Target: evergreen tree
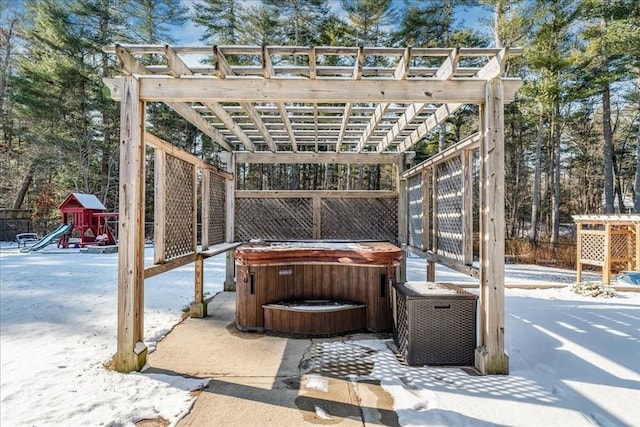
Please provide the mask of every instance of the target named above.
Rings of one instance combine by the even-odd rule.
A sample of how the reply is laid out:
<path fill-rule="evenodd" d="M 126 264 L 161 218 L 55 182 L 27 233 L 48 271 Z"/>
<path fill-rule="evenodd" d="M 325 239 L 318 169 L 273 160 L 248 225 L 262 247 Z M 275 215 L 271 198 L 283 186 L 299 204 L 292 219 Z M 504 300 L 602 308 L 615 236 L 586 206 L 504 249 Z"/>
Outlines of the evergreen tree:
<path fill-rule="evenodd" d="M 264 0 L 265 4 L 271 6 L 278 15 L 284 29 L 284 36 L 289 44 L 298 45 L 316 45 L 320 35 L 324 17 L 329 13 L 329 8 L 326 0 Z"/>
<path fill-rule="evenodd" d="M 240 37 L 240 31 L 244 24 L 241 15 L 244 9 L 243 4 L 244 2 L 240 0 L 201 0 L 193 4 L 193 14 L 192 18 L 195 23 L 205 28 L 204 32 L 200 39 L 202 42 L 214 44 L 238 44 Z"/>
<path fill-rule="evenodd" d="M 612 85 L 629 78 L 633 71 L 633 54 L 637 57 L 638 45 L 634 48 L 625 42 L 639 29 L 633 27 L 632 16 L 638 9 L 637 2 L 627 0 L 607 1 L 583 0 L 580 11 L 585 23 L 581 36 L 587 42 L 578 60 L 577 68 L 579 72 L 580 82 L 587 95 L 596 93 L 600 95 L 602 104 L 602 133 L 604 141 L 604 213 L 614 213 L 614 193 L 618 194 L 619 207 L 623 210 L 623 195 L 619 184 L 614 186 L 615 159 L 614 132 L 612 121 Z"/>
<path fill-rule="evenodd" d="M 341 0 L 342 6 L 347 16 L 347 19 L 350 25 L 348 34 L 353 40 L 353 45 L 374 46 L 383 46 L 387 43 L 387 39 L 389 35 L 386 27 L 392 24 L 395 15 L 393 7 L 393 2 L 390 0 Z"/>
<path fill-rule="evenodd" d="M 550 193 L 552 206 L 548 223 L 552 225 L 551 242 L 555 244 L 559 242 L 560 208 L 561 185 L 560 181 L 561 171 L 561 127 L 563 120 L 561 114 L 561 108 L 567 100 L 567 87 L 566 83 L 569 73 L 570 63 L 568 55 L 572 48 L 573 36 L 570 31 L 576 19 L 576 9 L 574 4 L 568 4 L 559 0 L 543 0 L 536 4 L 539 15 L 539 23 L 534 30 L 533 39 L 525 54 L 528 63 L 534 74 L 524 90 L 524 94 L 530 94 L 536 101 L 540 107 L 540 114 L 547 118 L 551 129 L 548 147 L 549 161 L 547 175 L 550 181 Z"/>

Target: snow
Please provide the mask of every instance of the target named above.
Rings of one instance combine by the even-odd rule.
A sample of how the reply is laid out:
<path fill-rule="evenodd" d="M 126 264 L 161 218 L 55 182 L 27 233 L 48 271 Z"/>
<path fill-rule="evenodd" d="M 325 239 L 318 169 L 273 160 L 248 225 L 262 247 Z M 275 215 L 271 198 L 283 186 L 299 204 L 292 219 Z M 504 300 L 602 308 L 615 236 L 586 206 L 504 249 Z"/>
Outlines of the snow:
<path fill-rule="evenodd" d="M 510 360 L 510 376 L 474 376 L 462 369 L 439 367 L 411 367 L 401 364 L 389 348 L 389 340 L 326 342 L 327 351 L 343 346 L 362 346 L 376 350 L 365 356 L 374 362 L 372 375 L 392 395 L 401 426 L 483 426 L 506 425 L 535 426 L 640 426 L 640 293 L 620 292 L 612 298 L 579 296 L 566 287 L 551 289 L 506 289 L 506 347 Z M 56 250 L 54 245 L 37 253 L 20 253 L 16 243 L 0 246 L 0 426 L 29 426 L 34 425 L 131 426 L 141 419 L 164 418 L 174 425 L 193 405 L 193 391 L 204 387 L 206 380 L 147 373 L 120 374 L 105 367 L 116 350 L 117 254 L 82 254 L 76 249 Z M 189 265 L 145 281 L 145 346 L 153 352 L 158 341 L 178 323 L 193 296 L 193 265 Z M 506 265 L 506 284 L 542 285 L 575 282 L 575 273 L 548 267 Z M 205 261 L 206 289 L 212 294 L 223 289 L 225 260 L 222 254 Z M 475 283 L 474 279 L 440 267 L 435 274 L 439 282 Z M 408 258 L 408 278 L 412 281 L 425 280 L 424 260 Z M 306 386 L 319 389 L 325 387 L 322 377 L 309 377 Z M 152 263 L 152 251 L 146 248 L 146 263 Z M 599 275 L 585 275 L 585 280 L 598 281 Z M 318 416 L 329 416 L 321 407 L 317 407 Z"/>

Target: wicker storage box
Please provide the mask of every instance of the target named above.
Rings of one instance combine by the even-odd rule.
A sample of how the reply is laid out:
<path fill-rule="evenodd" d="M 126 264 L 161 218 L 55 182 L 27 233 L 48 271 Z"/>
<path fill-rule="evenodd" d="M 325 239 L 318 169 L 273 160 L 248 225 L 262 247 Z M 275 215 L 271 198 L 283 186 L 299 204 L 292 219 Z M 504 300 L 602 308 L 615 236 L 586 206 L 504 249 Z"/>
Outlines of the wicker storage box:
<path fill-rule="evenodd" d="M 453 285 L 440 283 L 419 282 L 394 283 L 393 290 L 394 339 L 399 350 L 409 365 L 473 365 L 476 342 L 476 316 L 477 296 Z"/>

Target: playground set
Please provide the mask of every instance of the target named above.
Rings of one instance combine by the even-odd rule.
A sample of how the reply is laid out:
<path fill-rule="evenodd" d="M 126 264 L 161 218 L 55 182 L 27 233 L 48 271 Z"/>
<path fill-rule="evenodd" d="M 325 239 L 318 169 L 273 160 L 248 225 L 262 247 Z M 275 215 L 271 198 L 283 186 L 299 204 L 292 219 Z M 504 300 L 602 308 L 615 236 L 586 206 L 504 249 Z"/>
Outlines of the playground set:
<path fill-rule="evenodd" d="M 28 251 L 37 251 L 49 245 L 54 239 L 58 238 L 58 248 L 67 248 L 72 245 L 76 247 L 84 247 L 90 245 L 115 245 L 116 241 L 107 223 L 108 218 L 118 217 L 118 213 L 106 212 L 106 208 L 93 194 L 75 193 L 70 193 L 59 206 L 62 218 L 62 224 L 55 230 L 45 236 L 32 246 L 24 249 Z M 75 229 L 78 233 L 81 241 L 72 243 L 70 240 Z"/>

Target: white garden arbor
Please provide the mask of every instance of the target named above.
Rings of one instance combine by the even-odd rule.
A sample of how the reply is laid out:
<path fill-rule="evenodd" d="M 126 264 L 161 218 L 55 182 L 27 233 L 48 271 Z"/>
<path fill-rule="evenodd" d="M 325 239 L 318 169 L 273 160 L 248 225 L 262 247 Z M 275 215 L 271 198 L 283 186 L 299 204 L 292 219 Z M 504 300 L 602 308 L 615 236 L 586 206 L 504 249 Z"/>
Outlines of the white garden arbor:
<path fill-rule="evenodd" d="M 144 279 L 195 261 L 193 317 L 207 314 L 203 296 L 203 258 L 234 249 L 238 243 L 252 238 L 291 239 L 366 239 L 389 240 L 429 260 L 428 277 L 433 280 L 433 263 L 437 261 L 480 278 L 481 333 L 476 354 L 476 367 L 484 374 L 508 374 L 504 337 L 504 104 L 513 100 L 522 80 L 503 76 L 509 55 L 519 55 L 522 49 L 253 46 L 214 46 L 192 47 L 117 45 L 104 48 L 119 57 L 124 76 L 104 79 L 113 99 L 121 101 L 118 347 L 114 362 L 118 371 L 140 370 L 148 356 L 143 341 Z M 393 164 L 396 183 L 394 190 L 344 191 L 239 191 L 235 183 L 238 163 L 259 164 Z M 155 136 L 146 128 L 145 103 L 163 102 L 219 144 L 226 167 L 223 171 Z M 478 131 L 434 157 L 405 171 L 411 148 L 462 106 L 479 105 Z M 143 254 L 147 149 L 154 150 L 154 264 L 145 267 Z M 479 268 L 472 267 L 473 232 L 480 235 Z M 473 190 L 479 191 L 479 230 L 473 230 Z M 228 255 L 228 278 L 233 279 L 233 257 Z M 202 231 L 197 230 L 197 209 L 200 202 Z M 277 211 L 277 221 L 269 221 Z"/>

